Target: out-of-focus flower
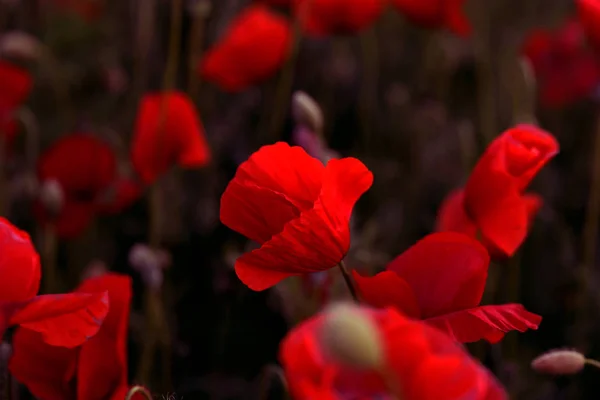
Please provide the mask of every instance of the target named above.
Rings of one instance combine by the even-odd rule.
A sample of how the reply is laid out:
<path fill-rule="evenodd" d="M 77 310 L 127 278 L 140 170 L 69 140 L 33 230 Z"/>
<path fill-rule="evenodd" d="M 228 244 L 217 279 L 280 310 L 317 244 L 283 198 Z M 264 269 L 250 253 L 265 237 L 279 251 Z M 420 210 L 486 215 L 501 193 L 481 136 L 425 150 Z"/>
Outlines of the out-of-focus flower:
<path fill-rule="evenodd" d="M 585 36 L 580 22 L 576 20 L 569 20 L 555 32 L 540 30 L 533 31 L 525 40 L 522 51 L 523 55 L 531 65 L 535 75 L 541 104 L 548 108 L 560 108 L 589 97 L 594 94 L 600 82 L 600 62 L 597 55 L 589 48 L 585 46 Z"/>
<path fill-rule="evenodd" d="M 107 144 L 91 135 L 78 133 L 62 137 L 38 159 L 38 177 L 41 184 L 40 201 L 35 208 L 36 213 L 43 223 L 53 224 L 56 234 L 63 238 L 71 238 L 83 232 L 97 212 L 117 212 L 133 202 L 139 195 L 141 190 L 133 183 L 126 185 L 117 177 L 117 162 L 113 151 Z M 109 191 L 115 195 L 107 200 L 105 194 Z"/>
<path fill-rule="evenodd" d="M 204 135 L 204 129 L 198 114 L 192 102 L 185 94 L 178 92 L 159 93 L 146 94 L 141 101 L 138 112 L 131 148 L 131 158 L 134 169 L 145 184 L 151 184 L 175 164 L 185 168 L 201 168 L 210 162 L 211 154 Z"/>
<path fill-rule="evenodd" d="M 101 328 L 96 335 L 78 348 L 67 349 L 50 346 L 44 343 L 38 333 L 23 327 L 18 329 L 13 336 L 14 352 L 9 364 L 9 371 L 37 397 L 48 400 L 84 399 L 95 400 L 123 400 L 129 389 L 127 371 L 127 336 L 131 294 L 131 278 L 124 275 L 110 273 L 105 275 L 85 280 L 75 293 L 95 293 L 99 291 L 106 291 L 110 300 L 110 310 Z M 133 397 L 137 400 L 143 400 L 144 396 L 140 394 Z"/>
<path fill-rule="evenodd" d="M 30 74 L 23 69 L 0 59 L 0 133 L 4 136 L 6 143 L 9 148 L 14 140 L 18 127 L 14 114 L 17 109 L 27 98 L 32 88 L 33 82 Z"/>
<path fill-rule="evenodd" d="M 420 322 L 406 318 L 393 309 L 375 310 L 364 308 L 335 313 L 340 308 L 335 308 L 316 316 L 294 328 L 282 342 L 280 350 L 280 357 L 292 396 L 296 399 L 319 399 L 328 400 L 390 398 L 429 400 L 447 399 L 504 400 L 508 397 L 503 389 L 488 371 L 476 362 L 457 344 L 441 332 Z M 339 343 L 332 339 L 332 331 L 338 333 Z"/>
<path fill-rule="evenodd" d="M 323 36 L 339 34 L 353 34 L 357 33 L 373 24 L 381 14 L 384 8 L 384 0 L 292 0 L 295 15 L 299 20 L 303 30 L 310 35 L 319 36 Z"/>
<path fill-rule="evenodd" d="M 109 92 L 113 94 L 120 94 L 124 92 L 127 88 L 129 82 L 126 74 L 124 70 L 120 67 L 112 66 L 113 67 L 108 67 L 103 70 L 106 86 Z"/>
<path fill-rule="evenodd" d="M 95 292 L 37 296 L 41 278 L 41 269 L 39 257 L 28 235 L 11 224 L 7 220 L 0 218 L 0 299 L 0 338 L 9 326 L 19 325 L 40 335 L 41 340 L 53 346 L 72 347 L 78 346 L 97 333 L 108 311 L 108 298 L 105 291 L 99 290 Z"/>
<path fill-rule="evenodd" d="M 423 27 L 431 29 L 440 29 L 444 28 L 449 30 L 460 36 L 466 36 L 470 35 L 472 30 L 471 25 L 464 12 L 466 0 L 392 0 L 392 4 L 396 7 L 399 12 L 412 22 Z"/>
<path fill-rule="evenodd" d="M 104 10 L 105 2 L 104 0 L 51 0 L 53 5 L 63 10 L 64 12 L 73 13 L 77 15 L 87 22 L 91 22 L 97 20 L 102 14 Z"/>
<path fill-rule="evenodd" d="M 449 194 L 440 207 L 436 230 L 461 232 L 473 237 L 481 236 L 484 243 L 493 256 L 512 256 L 527 236 L 530 223 L 542 204 L 542 200 L 538 195 L 523 193 L 530 182 L 544 165 L 559 152 L 559 144 L 551 134 L 533 125 L 518 125 L 506 131 L 491 143 L 474 168 L 464 188 L 455 191 Z"/>
<path fill-rule="evenodd" d="M 524 331 L 528 329 L 537 329 L 542 317 L 526 311 L 521 304 L 492 305 L 480 306 L 487 278 L 489 259 L 488 252 L 479 242 L 465 235 L 451 232 L 442 232 L 428 235 L 399 256 L 388 265 L 386 270 L 372 277 L 363 277 L 353 271 L 358 291 L 365 302 L 376 307 L 393 306 L 412 318 L 423 319 L 426 323 L 439 329 L 460 342 L 473 342 L 483 339 L 493 343 L 501 340 L 505 333 L 513 330 Z"/>
<path fill-rule="evenodd" d="M 146 284 L 152 288 L 156 289 L 161 287 L 163 282 L 163 269 L 168 268 L 171 264 L 171 258 L 169 253 L 163 250 L 159 250 L 153 249 L 146 245 L 142 244 L 137 244 L 130 249 L 129 258 L 129 262 L 132 267 L 141 274 Z"/>
<path fill-rule="evenodd" d="M 597 0 L 577 0 L 578 17 L 581 24 L 590 43 L 598 50 L 600 50 L 600 2 Z"/>
<path fill-rule="evenodd" d="M 203 78 L 216 84 L 225 91 L 236 92 L 243 90 L 270 77 L 282 67 L 291 52 L 292 44 L 292 35 L 290 23 L 283 17 L 272 12 L 266 7 L 262 5 L 252 5 L 247 8 L 232 22 L 224 36 L 210 49 L 206 53 L 199 66 L 199 71 Z"/>
<path fill-rule="evenodd" d="M 542 373 L 556 375 L 570 375 L 578 373 L 585 367 L 586 359 L 584 355 L 574 350 L 558 350 L 551 350 L 539 356 L 532 361 L 531 366 L 535 371 Z"/>
<path fill-rule="evenodd" d="M 287 143 L 281 142 L 263 147 L 240 165 L 234 178 L 229 184 L 221 199 L 220 217 L 222 222 L 232 229 L 261 244 L 260 248 L 237 258 L 235 266 L 236 274 L 244 284 L 253 290 L 265 290 L 287 277 L 326 270 L 335 266 L 342 260 L 349 248 L 350 242 L 349 221 L 355 203 L 371 185 L 373 180 L 372 174 L 359 160 L 352 158 L 330 160 L 326 166 L 299 147 L 290 147 Z"/>

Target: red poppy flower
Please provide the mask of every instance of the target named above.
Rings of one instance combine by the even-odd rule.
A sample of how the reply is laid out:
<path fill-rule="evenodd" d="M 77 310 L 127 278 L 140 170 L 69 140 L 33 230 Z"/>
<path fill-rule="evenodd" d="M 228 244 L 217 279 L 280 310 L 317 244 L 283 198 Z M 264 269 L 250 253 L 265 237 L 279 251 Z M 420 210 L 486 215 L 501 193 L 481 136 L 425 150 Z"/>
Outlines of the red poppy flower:
<path fill-rule="evenodd" d="M 475 361 L 455 342 L 442 333 L 418 321 L 410 320 L 391 308 L 373 310 L 365 307 L 361 310 L 376 325 L 383 349 L 386 380 L 395 383 L 401 389 L 402 399 L 437 400 L 460 400 L 464 399 L 481 400 L 506 400 L 507 396 L 503 389 L 486 369 Z M 390 398 L 381 371 L 352 368 L 330 359 L 320 344 L 321 329 L 324 319 L 322 314 L 302 323 L 291 331 L 281 343 L 280 357 L 292 396 L 296 399 L 318 399 L 329 400 Z"/>
<path fill-rule="evenodd" d="M 0 217 L 0 288 L 0 340 L 7 327 L 18 325 L 39 333 L 43 341 L 54 346 L 72 347 L 80 345 L 97 332 L 108 311 L 108 298 L 106 293 L 99 291 L 88 294 L 45 295 L 37 297 L 41 276 L 40 261 L 28 235 L 14 226 L 4 219 Z"/>
<path fill-rule="evenodd" d="M 296 16 L 299 20 L 303 31 L 311 35 L 318 36 L 322 36 L 338 34 L 352 34 L 357 33 L 374 23 L 381 14 L 384 8 L 384 0 L 293 0 L 293 5 Z"/>
<path fill-rule="evenodd" d="M 460 36 L 470 36 L 472 28 L 470 23 L 464 12 L 465 0 L 392 0 L 393 5 L 397 8 L 399 12 L 412 22 L 420 26 L 430 29 L 437 29 L 446 28 Z"/>
<path fill-rule="evenodd" d="M 576 20 L 569 20 L 556 32 L 540 30 L 532 32 L 525 42 L 523 48 L 523 54 L 530 63 L 535 74 L 541 104 L 548 108 L 560 108 L 589 97 L 594 93 L 600 82 L 600 63 L 595 53 L 585 46 L 585 37 L 580 22 Z"/>
<path fill-rule="evenodd" d="M 436 230 L 461 232 L 471 236 L 481 235 L 483 241 L 493 255 L 512 256 L 526 237 L 530 223 L 541 205 L 541 199 L 536 195 L 522 193 L 536 174 L 559 150 L 559 144 L 553 136 L 539 128 L 531 125 L 519 125 L 506 131 L 491 143 L 473 170 L 464 188 L 451 193 L 440 207 Z"/>
<path fill-rule="evenodd" d="M 17 108 L 25 101 L 31 90 L 32 86 L 32 78 L 28 72 L 7 62 L 0 60 L 0 134 L 5 135 L 7 145 L 9 148 L 17 132 L 18 127 L 13 115 Z"/>
<path fill-rule="evenodd" d="M 52 0 L 53 5 L 65 11 L 73 13 L 79 16 L 86 21 L 90 22 L 96 20 L 102 14 L 104 7 L 104 1 L 100 0 Z"/>
<path fill-rule="evenodd" d="M 43 204 L 37 204 L 36 213 L 41 220 L 46 222 L 53 221 L 56 234 L 60 237 L 69 238 L 78 235 L 88 226 L 95 214 L 97 200 L 111 187 L 117 176 L 117 162 L 114 154 L 109 145 L 90 135 L 84 134 L 74 134 L 63 137 L 56 142 L 38 160 L 38 176 L 41 183 L 52 181 L 57 182 L 64 202 L 58 214 L 54 219 Z"/>
<path fill-rule="evenodd" d="M 596 0 L 578 0 L 577 3 L 579 22 L 580 21 L 588 39 L 592 45 L 593 45 L 600 50 L 600 1 Z"/>
<path fill-rule="evenodd" d="M 9 363 L 10 372 L 37 397 L 46 400 L 65 400 L 74 399 L 101 400 L 109 399 L 123 400 L 128 389 L 127 362 L 127 353 L 126 349 L 131 297 L 131 280 L 129 276 L 111 273 L 84 281 L 75 293 L 94 293 L 107 290 L 110 301 L 110 310 L 101 328 L 96 335 L 78 348 L 67 349 L 50 346 L 44 343 L 39 334 L 29 329 L 19 328 L 13 337 L 13 354 Z"/>
<path fill-rule="evenodd" d="M 141 101 L 137 117 L 131 152 L 131 157 L 134 168 L 143 182 L 150 185 L 161 175 L 176 164 L 185 168 L 197 168 L 205 166 L 210 160 L 210 150 L 205 140 L 203 127 L 197 112 L 192 102 L 185 94 L 177 92 L 146 94 Z"/>
<path fill-rule="evenodd" d="M 513 330 L 523 331 L 537 328 L 542 318 L 527 311 L 520 304 L 511 304 L 496 306 L 479 306 L 485 287 L 489 262 L 489 254 L 481 244 L 465 235 L 449 232 L 430 234 L 398 257 L 387 266 L 386 270 L 372 277 L 363 277 L 353 271 L 358 291 L 365 302 L 376 307 L 394 306 L 410 317 L 423 320 L 429 324 L 438 328 L 460 342 L 472 342 L 485 339 L 493 343 L 499 341 L 506 332 Z"/>
<path fill-rule="evenodd" d="M 238 15 L 219 42 L 209 49 L 200 63 L 199 70 L 203 78 L 214 83 L 227 92 L 237 92 L 259 83 L 276 73 L 283 65 L 291 52 L 292 44 L 292 33 L 290 23 L 284 18 L 272 12 L 265 5 L 251 5 Z"/>
<path fill-rule="evenodd" d="M 261 148 L 246 161 L 240 165 L 234 178 L 229 184 L 221 198 L 220 218 L 224 225 L 261 244 L 260 248 L 243 255 L 235 262 L 236 275 L 251 289 L 258 291 L 267 289 L 287 277 L 326 270 L 338 264 L 346 254 L 350 244 L 349 221 L 355 202 L 372 185 L 373 175 L 359 160 L 352 158 L 330 160 L 325 167 L 318 159 L 309 156 L 301 147 L 290 147 L 287 143 L 280 142 Z"/>

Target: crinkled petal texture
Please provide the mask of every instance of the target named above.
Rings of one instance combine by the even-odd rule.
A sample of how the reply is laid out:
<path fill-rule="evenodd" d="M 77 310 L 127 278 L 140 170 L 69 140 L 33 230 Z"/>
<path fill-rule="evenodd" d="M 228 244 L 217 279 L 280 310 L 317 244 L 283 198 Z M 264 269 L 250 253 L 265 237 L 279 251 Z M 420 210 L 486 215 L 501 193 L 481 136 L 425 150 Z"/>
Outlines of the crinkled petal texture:
<path fill-rule="evenodd" d="M 499 341 L 506 332 L 513 330 L 524 331 L 528 329 L 537 329 L 542 317 L 525 310 L 521 305 L 513 304 L 498 306 L 479 306 L 485 286 L 490 258 L 487 251 L 478 241 L 463 234 L 447 232 L 441 232 L 428 235 L 394 260 L 387 266 L 387 270 L 372 277 L 363 277 L 353 271 L 358 291 L 365 302 L 376 307 L 392 306 L 410 317 L 423 320 L 448 334 L 459 342 L 472 342 L 484 339 L 493 343 Z"/>
<path fill-rule="evenodd" d="M 233 21 L 224 35 L 204 56 L 199 66 L 199 71 L 204 78 L 216 84 L 223 90 L 230 92 L 237 92 L 259 83 L 270 77 L 282 67 L 291 51 L 293 38 L 290 22 L 284 18 L 270 11 L 268 7 L 258 4 L 249 6 L 238 15 Z"/>
<path fill-rule="evenodd" d="M 600 48 L 600 2 L 597 0 L 577 0 L 578 17 L 589 40 L 596 48 Z"/>
<path fill-rule="evenodd" d="M 259 291 L 270 287 L 289 276 L 326 270 L 340 262 L 348 250 L 350 242 L 349 221 L 355 203 L 371 185 L 373 180 L 372 174 L 359 160 L 352 158 L 332 160 L 325 166 L 318 160 L 309 156 L 301 147 L 290 147 L 287 143 L 280 142 L 260 149 L 238 168 L 236 175 L 226 189 L 221 199 L 220 220 L 230 228 L 261 244 L 260 248 L 242 256 L 236 262 L 235 268 L 238 276 L 249 288 Z"/>
<path fill-rule="evenodd" d="M 559 144 L 553 136 L 537 127 L 530 125 L 518 125 L 506 131 L 491 143 L 473 170 L 464 189 L 452 192 L 443 203 L 438 214 L 437 230 L 461 232 L 471 236 L 481 234 L 482 240 L 493 254 L 498 253 L 504 256 L 512 256 L 527 235 L 530 223 L 541 206 L 541 197 L 522 193 L 530 182 L 544 165 L 559 152 Z"/>
<path fill-rule="evenodd" d="M 127 376 L 126 342 L 131 293 L 131 280 L 128 276 L 116 274 L 107 274 L 102 276 L 86 280 L 77 290 L 77 295 L 84 296 L 94 295 L 101 291 L 107 291 L 111 305 L 110 310 L 99 332 L 78 348 L 70 349 L 63 349 L 46 344 L 40 334 L 24 327 L 19 328 L 14 335 L 14 353 L 9 366 L 11 373 L 35 395 L 43 399 L 82 399 L 97 400 L 113 398 L 123 399 L 128 389 Z"/>
<path fill-rule="evenodd" d="M 456 400 L 470 399 L 477 400 L 507 400 L 506 393 L 486 369 L 476 362 L 453 340 L 442 333 L 418 321 L 408 319 L 393 309 L 376 310 L 362 309 L 373 321 L 378 329 L 386 358 L 384 364 L 389 379 L 393 379 L 406 399 L 435 400 L 441 399 Z M 298 399 L 318 398 L 329 399 L 363 399 L 388 398 L 389 390 L 381 376 L 376 371 L 352 369 L 326 357 L 326 350 L 322 348 L 319 340 L 323 317 L 319 315 L 295 327 L 281 343 L 280 357 L 292 395 Z"/>
<path fill-rule="evenodd" d="M 192 102 L 185 94 L 177 92 L 146 94 L 140 102 L 131 150 L 131 159 L 135 170 L 144 183 L 150 184 L 176 164 L 185 168 L 198 168 L 206 165 L 210 161 L 211 155 L 205 138 L 204 129 L 198 114 Z"/>
<path fill-rule="evenodd" d="M 412 22 L 423 27 L 431 29 L 438 29 L 445 28 L 460 36 L 468 36 L 472 30 L 470 23 L 464 13 L 465 0 L 422 0 L 418 1 L 412 0 L 392 0 L 392 3 L 400 13 Z"/>
<path fill-rule="evenodd" d="M 38 296 L 29 301 L 12 314 L 9 320 L 9 325 L 20 325 L 24 328 L 41 333 L 45 342 L 54 346 L 75 347 L 80 345 L 97 333 L 109 309 L 108 296 L 106 292 L 89 294 L 78 294 L 46 295 Z"/>
<path fill-rule="evenodd" d="M 314 36 L 325 36 L 339 34 L 353 34 L 357 33 L 373 24 L 381 14 L 385 3 L 381 0 L 293 0 L 293 5 L 296 16 L 300 21 L 303 31 Z"/>
<path fill-rule="evenodd" d="M 41 269 L 39 256 L 35 250 L 28 234 L 20 230 L 5 219 L 0 217 L 0 304 L 5 303 L 21 302 L 31 300 L 38 293 L 41 277 Z"/>

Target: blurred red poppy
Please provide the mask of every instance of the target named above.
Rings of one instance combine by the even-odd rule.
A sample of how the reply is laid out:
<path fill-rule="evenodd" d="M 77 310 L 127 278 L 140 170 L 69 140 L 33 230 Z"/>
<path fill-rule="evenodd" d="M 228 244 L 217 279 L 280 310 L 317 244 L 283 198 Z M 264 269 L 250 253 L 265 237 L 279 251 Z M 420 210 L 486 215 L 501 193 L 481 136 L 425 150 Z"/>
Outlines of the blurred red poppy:
<path fill-rule="evenodd" d="M 9 363 L 9 369 L 16 379 L 27 387 L 33 395 L 45 400 L 63 400 L 76 399 L 99 400 L 123 400 L 128 389 L 127 352 L 127 336 L 131 297 L 131 278 L 125 275 L 111 273 L 83 281 L 75 293 L 95 293 L 99 291 L 107 291 L 110 303 L 110 310 L 101 328 L 95 336 L 79 347 L 71 349 L 58 348 L 45 344 L 38 333 L 21 327 L 13 335 L 13 354 Z"/>
<path fill-rule="evenodd" d="M 389 398 L 388 389 L 384 383 L 392 381 L 401 391 L 402 399 L 411 400 L 460 400 L 464 399 L 481 400 L 506 400 L 507 396 L 504 390 L 489 372 L 474 360 L 455 342 L 442 333 L 418 321 L 410 320 L 391 308 L 375 310 L 364 307 L 363 312 L 377 327 L 383 348 L 385 379 L 381 371 L 352 368 L 331 359 L 319 343 L 324 319 L 322 314 L 312 318 L 293 329 L 281 343 L 280 357 L 293 399 L 319 399 L 328 400 Z"/>
<path fill-rule="evenodd" d="M 537 173 L 559 150 L 559 144 L 551 134 L 533 125 L 518 125 L 506 131 L 491 143 L 474 168 L 464 188 L 453 192 L 444 200 L 438 213 L 437 231 L 452 231 L 461 232 L 474 237 L 481 235 L 482 241 L 494 256 L 512 256 L 526 237 L 530 223 L 543 201 L 536 195 L 523 192 Z"/>
<path fill-rule="evenodd" d="M 135 190 L 133 181 L 126 184 L 117 179 L 117 161 L 113 151 L 109 145 L 91 135 L 78 133 L 65 136 L 53 144 L 38 160 L 38 176 L 42 186 L 47 182 L 52 181 L 58 184 L 61 198 L 57 208 L 57 215 L 52 215 L 46 204 L 38 203 L 35 208 L 37 216 L 45 223 L 52 223 L 58 237 L 69 238 L 76 236 L 85 230 L 97 211 L 119 211 L 135 200 L 140 193 L 139 189 Z M 110 191 L 114 192 L 112 198 L 106 200 L 106 194 Z"/>
<path fill-rule="evenodd" d="M 0 297 L 0 339 L 8 327 L 18 325 L 38 333 L 43 341 L 54 346 L 74 347 L 83 343 L 98 331 L 108 311 L 108 297 L 105 291 L 98 291 L 87 294 L 63 294 L 36 296 L 40 285 L 41 269 L 39 257 L 28 235 L 11 224 L 6 220 L 0 217 Z"/>
<path fill-rule="evenodd" d="M 101 16 L 105 5 L 103 0 L 51 0 L 53 5 L 64 11 L 73 13 L 79 16 L 86 21 L 90 22 L 95 20 Z"/>
<path fill-rule="evenodd" d="M 203 127 L 197 112 L 192 102 L 185 94 L 178 92 L 169 92 L 164 94 L 160 93 L 146 94 L 140 102 L 131 149 L 131 158 L 134 169 L 145 184 L 151 184 L 160 176 L 176 164 L 185 168 L 198 168 L 207 165 L 210 161 L 210 150 L 205 140 Z"/>
<path fill-rule="evenodd" d="M 541 105 L 548 108 L 561 108 L 590 97 L 595 93 L 600 83 L 600 63 L 596 54 L 585 46 L 585 36 L 579 20 L 569 20 L 561 28 L 554 32 L 542 30 L 533 31 L 524 42 L 522 53 L 531 65 L 535 74 Z"/>
<path fill-rule="evenodd" d="M 578 17 L 581 24 L 589 41 L 596 49 L 600 49 L 600 1 L 596 0 L 577 0 Z"/>
<path fill-rule="evenodd" d="M 229 92 L 238 92 L 269 78 L 281 68 L 290 54 L 292 46 L 292 33 L 289 21 L 284 18 L 270 11 L 268 7 L 259 4 L 249 6 L 233 21 L 224 35 L 212 48 L 207 51 L 199 66 L 199 70 L 203 78 L 216 84 L 222 89 Z"/>
<path fill-rule="evenodd" d="M 372 277 L 363 277 L 354 271 L 353 273 L 361 298 L 367 303 L 376 307 L 394 306 L 410 317 L 423 320 L 429 324 L 438 328 L 460 342 L 473 342 L 483 339 L 493 343 L 499 341 L 507 331 L 517 330 L 522 332 L 528 329 L 537 329 L 542 317 L 526 311 L 522 305 L 516 304 L 480 306 L 487 278 L 489 259 L 489 253 L 479 242 L 465 235 L 451 232 L 442 232 L 428 235 L 399 256 L 387 266 L 386 270 Z"/>
<path fill-rule="evenodd" d="M 438 29 L 445 28 L 460 36 L 468 36 L 472 33 L 472 28 L 470 23 L 464 12 L 466 0 L 391 0 L 393 5 L 410 21 L 420 26 L 430 29 Z"/>
<path fill-rule="evenodd" d="M 323 36 L 341 34 L 355 34 L 373 24 L 381 14 L 384 8 L 384 0 L 293 0 L 294 13 L 300 22 L 303 31 L 310 35 L 319 36 Z"/>
<path fill-rule="evenodd" d="M 33 82 L 29 73 L 23 69 L 4 61 L 0 61 L 0 134 L 4 135 L 7 147 L 10 147 L 17 132 L 18 127 L 14 115 L 16 110 L 27 98 L 32 88 Z"/>
<path fill-rule="evenodd" d="M 337 265 L 347 253 L 350 244 L 349 221 L 355 203 L 371 185 L 373 180 L 372 174 L 359 160 L 352 158 L 330 160 L 325 167 L 318 159 L 309 156 L 302 148 L 280 142 L 261 148 L 246 161 L 240 165 L 234 178 L 229 184 L 221 198 L 220 219 L 226 226 L 261 244 L 260 248 L 243 255 L 235 262 L 236 275 L 251 289 L 258 291 L 267 289 L 287 277 L 326 270 Z"/>

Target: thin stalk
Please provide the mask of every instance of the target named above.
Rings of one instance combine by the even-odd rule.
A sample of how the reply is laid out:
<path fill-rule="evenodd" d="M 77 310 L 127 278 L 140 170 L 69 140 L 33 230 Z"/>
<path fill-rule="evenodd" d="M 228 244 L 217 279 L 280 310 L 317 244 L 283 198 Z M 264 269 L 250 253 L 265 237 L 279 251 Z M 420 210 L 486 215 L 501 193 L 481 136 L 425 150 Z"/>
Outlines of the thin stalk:
<path fill-rule="evenodd" d="M 360 105 L 360 117 L 364 143 L 364 153 L 369 154 L 371 150 L 374 139 L 373 132 L 371 128 L 371 115 L 370 111 L 376 101 L 376 93 L 378 81 L 378 70 L 379 66 L 378 43 L 375 26 L 360 35 L 360 40 L 363 64 L 363 83 L 361 88 Z"/>
<path fill-rule="evenodd" d="M 192 25 L 189 33 L 188 66 L 188 93 L 191 99 L 195 99 L 198 93 L 201 82 L 197 70 L 197 65 L 202 56 L 203 45 L 205 32 L 205 25 L 211 11 L 211 3 L 207 1 L 201 1 L 194 10 Z"/>
<path fill-rule="evenodd" d="M 338 262 L 338 266 L 350 293 L 355 302 L 360 303 L 354 284 L 350 275 L 343 261 Z"/>
<path fill-rule="evenodd" d="M 153 36 L 155 15 L 155 0 L 145 0 L 143 6 L 141 0 L 135 1 L 131 2 L 134 6 L 132 13 L 137 15 L 137 28 L 135 44 L 136 52 L 133 69 L 132 95 L 136 102 L 143 91 L 148 73 L 147 67 L 148 63 L 147 60 L 151 45 Z"/>
<path fill-rule="evenodd" d="M 148 400 L 153 400 L 153 398 L 151 394 L 147 389 L 142 386 L 133 386 L 128 392 L 126 396 L 125 400 L 131 400 L 135 397 L 137 397 L 136 394 L 140 394 L 146 398 Z"/>
<path fill-rule="evenodd" d="M 284 400 L 289 400 L 289 395 L 287 381 L 281 367 L 274 365 L 270 364 L 265 367 L 262 374 L 260 382 L 259 396 L 259 400 L 269 400 L 269 392 L 271 388 L 271 382 L 273 378 L 277 378 L 282 384 L 284 388 L 285 392 L 284 396 Z"/>
<path fill-rule="evenodd" d="M 42 248 L 40 256 L 42 261 L 44 276 L 44 293 L 46 294 L 58 292 L 57 288 L 58 282 L 58 275 L 56 262 L 57 252 L 57 238 L 55 232 L 54 225 L 51 223 L 44 226 L 41 233 L 42 234 L 41 243 Z"/>
<path fill-rule="evenodd" d="M 594 359 L 587 359 L 586 357 L 585 362 L 585 364 L 593 366 L 599 369 L 600 369 L 600 361 L 598 361 Z"/>

